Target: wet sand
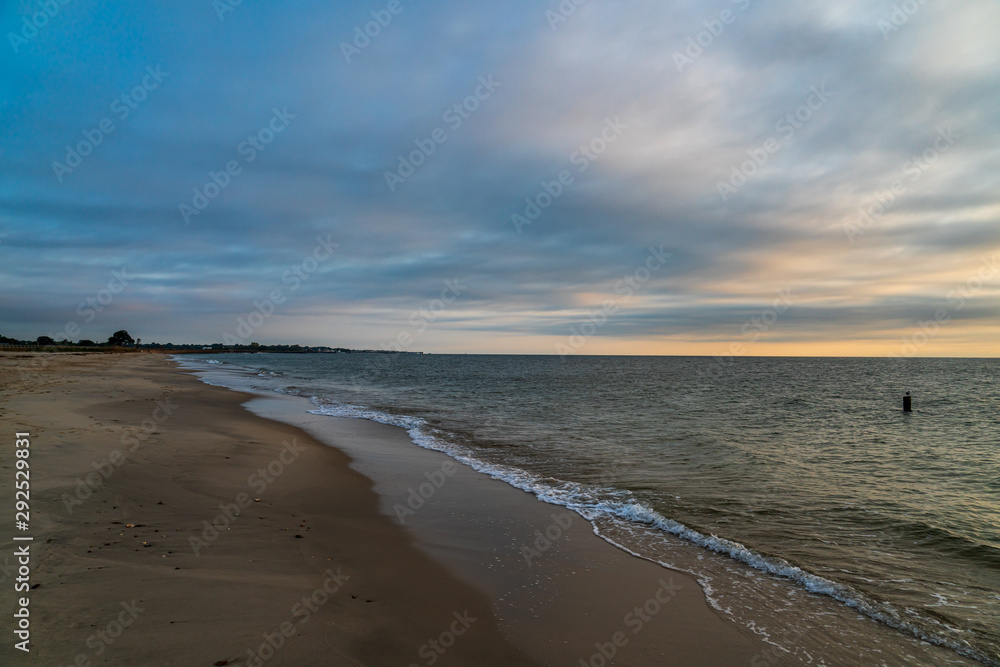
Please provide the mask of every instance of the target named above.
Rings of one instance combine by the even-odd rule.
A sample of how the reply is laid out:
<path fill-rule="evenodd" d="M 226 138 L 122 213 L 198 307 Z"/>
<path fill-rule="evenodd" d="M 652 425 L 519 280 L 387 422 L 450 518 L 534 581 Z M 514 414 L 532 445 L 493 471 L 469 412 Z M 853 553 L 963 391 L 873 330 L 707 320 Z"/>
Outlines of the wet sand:
<path fill-rule="evenodd" d="M 594 536 L 588 523 L 500 483 L 411 444 L 403 430 L 363 421 L 309 416 L 300 399 L 262 398 L 203 384 L 163 355 L 33 355 L 0 353 L 0 414 L 6 430 L 31 432 L 33 564 L 31 653 L 28 657 L 5 642 L 0 651 L 3 664 L 202 665 L 724 665 L 777 664 L 763 643 L 714 614 L 692 578 L 629 556 Z M 407 491 L 427 481 L 434 493 L 410 514 Z M 13 497 L 12 461 L 4 455 L 0 477 L 0 495 Z"/>
<path fill-rule="evenodd" d="M 210 386 L 175 370 L 175 364 L 163 355 L 55 355 L 42 367 L 22 355 L 2 354 L 0 360 L 4 428 L 31 432 L 33 570 L 31 654 L 26 656 L 4 640 L 2 664 L 199 665 L 240 664 L 295 665 L 427 664 L 424 655 L 440 657 L 436 664 L 534 664 L 500 637 L 486 596 L 414 547 L 406 533 L 380 513 L 370 481 L 348 468 L 346 456 L 289 426 L 256 417 L 241 407 L 247 396 Z M 4 455 L 0 494 L 13 498 L 11 460 Z M 126 456 L 117 466 L 109 462 L 114 450 Z M 94 472 L 99 479 L 91 490 L 85 477 Z M 13 594 L 6 585 L 5 609 Z M 206 521 L 222 528 L 206 530 Z"/>

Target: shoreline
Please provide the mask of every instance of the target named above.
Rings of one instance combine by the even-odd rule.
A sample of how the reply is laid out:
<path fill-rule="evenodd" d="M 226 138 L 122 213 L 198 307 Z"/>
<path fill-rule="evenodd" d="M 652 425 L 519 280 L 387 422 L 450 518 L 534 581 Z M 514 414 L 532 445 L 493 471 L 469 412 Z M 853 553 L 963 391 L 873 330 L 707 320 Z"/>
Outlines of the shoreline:
<path fill-rule="evenodd" d="M 32 569 L 30 654 L 22 653 L 5 641 L 0 653 L 9 664 L 175 664 L 179 665 L 424 664 L 434 655 L 437 664 L 536 665 L 500 636 L 486 596 L 414 547 L 408 535 L 380 514 L 370 481 L 348 467 L 348 456 L 293 427 L 254 416 L 241 407 L 249 396 L 204 384 L 162 355 L 61 355 L 39 365 L 29 354 L 0 354 L 2 413 L 7 428 L 32 434 Z M 0 492 L 13 498 L 13 476 L 4 464 Z"/>
<path fill-rule="evenodd" d="M 38 361 L 33 355 L 0 353 L 0 412 L 11 429 L 31 429 L 33 437 L 33 532 L 37 539 L 32 577 L 43 586 L 32 594 L 34 655 L 24 664 L 76 664 L 82 656 L 93 664 L 194 664 L 373 664 L 592 665 L 613 664 L 769 665 L 798 664 L 773 645 L 710 606 L 706 593 L 692 575 L 618 547 L 585 518 L 459 463 L 444 453 L 416 446 L 405 429 L 362 419 L 311 414 L 307 398 L 246 389 L 253 380 L 243 370 L 193 369 L 162 355 L 61 355 Z M 108 643 L 98 633 L 130 608 L 142 610 Z M 831 636 L 790 637 L 815 655 Z M 214 373 L 244 378 L 245 383 L 209 384 Z M 0 492 L 13 494 L 11 479 L 0 479 Z M 88 474 L 98 482 L 86 493 Z"/>
<path fill-rule="evenodd" d="M 381 510 L 372 480 L 351 468 L 351 456 L 303 429 L 252 414 L 245 405 L 265 398 L 207 384 L 163 355 L 61 355 L 38 364 L 31 354 L 0 354 L 4 422 L 33 433 L 33 579 L 31 655 L 25 664 L 106 664 L 263 665 L 327 664 L 482 665 L 601 664 L 609 653 L 628 664 L 746 664 L 765 647 L 713 614 L 695 580 L 630 557 L 598 539 L 583 521 L 577 521 L 539 561 L 548 572 L 565 571 L 569 575 L 544 582 L 539 569 L 527 576 L 519 549 L 501 559 L 497 577 L 484 579 L 469 565 L 484 562 L 482 539 L 508 518 L 542 517 L 551 524 L 547 505 L 475 472 L 457 469 L 437 500 L 472 483 L 471 497 L 480 497 L 483 484 L 508 494 L 503 512 L 480 502 L 482 533 L 473 539 L 446 522 L 438 525 L 433 549 Z M 414 447 L 401 429 L 356 419 L 335 420 L 307 415 L 328 422 L 366 446 L 375 441 L 443 462 L 444 455 Z M 517 524 L 518 543 L 531 540 L 535 523 Z M 115 626 L 124 604 L 134 611 L 128 626 Z M 520 586 L 501 606 L 495 602 L 511 581 Z M 469 489 L 450 501 L 466 504 Z M 14 654 L 8 643 L 0 657 Z M 0 493 L 12 482 L 3 478 Z"/>
<path fill-rule="evenodd" d="M 981 664 L 950 647 L 927 641 L 859 610 L 827 591 L 814 591 L 792 578 L 768 575 L 763 568 L 735 559 L 643 523 L 625 525 L 583 518 L 608 546 L 671 572 L 682 572 L 699 580 L 704 595 L 718 616 L 766 646 L 754 656 L 758 664 L 811 664 L 817 655 L 840 665 L 854 662 L 878 664 Z M 193 364 L 201 378 L 238 390 L 245 387 L 272 400 L 300 402 L 290 422 L 301 426 L 306 421 L 317 426 L 312 432 L 321 440 L 350 453 L 361 472 L 376 482 L 376 489 L 383 497 L 383 513 L 410 524 L 415 520 L 404 506 L 403 512 L 392 512 L 392 500 L 404 500 L 406 486 L 397 480 L 408 480 L 417 488 L 427 480 L 407 474 L 422 466 L 409 462 L 387 476 L 384 454 L 373 455 L 369 447 L 355 447 L 357 437 L 342 437 L 340 441 L 323 435 L 342 436 L 332 424 L 356 422 L 358 418 L 400 434 L 389 451 L 392 458 L 418 458 L 414 450 L 434 453 L 422 463 L 426 474 L 432 473 L 434 460 L 458 461 L 475 472 L 472 477 L 488 481 L 475 492 L 465 492 L 462 502 L 437 507 L 442 496 L 434 494 L 416 520 L 428 524 L 414 527 L 414 534 L 434 556 L 461 571 L 470 565 L 456 556 L 463 541 L 489 518 L 467 522 L 464 532 L 454 530 L 444 537 L 434 534 L 442 528 L 460 524 L 455 517 L 466 510 L 466 505 L 496 492 L 497 485 L 518 497 L 526 495 L 548 510 L 563 511 L 568 504 L 547 491 L 537 493 L 533 484 L 523 485 L 517 468 L 496 467 L 454 449 L 437 436 L 429 436 L 417 416 L 395 417 L 365 408 L 343 410 L 326 408 L 297 394 L 263 389 L 259 371 L 214 362 Z M 468 581 L 483 586 L 497 576 L 489 567 L 468 573 Z M 552 529 L 558 539 L 560 527 L 552 518 L 539 518 L 539 523 L 526 529 Z M 526 513 L 500 501 L 504 516 Z M 491 545 L 491 536 L 475 535 L 474 543 Z M 507 564 L 515 560 L 508 552 L 497 559 Z M 546 572 L 543 578 L 552 580 L 559 570 Z M 435 553 L 435 541 L 443 541 L 446 546 Z M 515 583 L 534 576 L 529 569 Z M 268 410 L 255 410 L 253 401 L 247 407 L 264 415 Z M 290 420 L 270 413 L 271 418 Z M 516 532 L 523 538 L 525 529 Z"/>
<path fill-rule="evenodd" d="M 750 665 L 755 659 L 762 664 L 781 664 L 774 647 L 713 611 L 699 583 L 689 575 L 634 556 L 596 536 L 592 525 L 577 514 L 458 463 L 443 453 L 416 446 L 404 429 L 363 419 L 322 416 L 308 412 L 316 407 L 302 397 L 255 392 L 256 397 L 244 406 L 255 414 L 297 426 L 324 443 L 348 453 L 352 467 L 374 481 L 384 515 L 405 526 L 419 547 L 467 581 L 489 595 L 502 632 L 510 642 L 544 664 L 600 665 L 612 656 L 623 664 Z M 231 385 L 233 379 L 249 379 L 242 371 L 185 368 L 207 382 Z"/>

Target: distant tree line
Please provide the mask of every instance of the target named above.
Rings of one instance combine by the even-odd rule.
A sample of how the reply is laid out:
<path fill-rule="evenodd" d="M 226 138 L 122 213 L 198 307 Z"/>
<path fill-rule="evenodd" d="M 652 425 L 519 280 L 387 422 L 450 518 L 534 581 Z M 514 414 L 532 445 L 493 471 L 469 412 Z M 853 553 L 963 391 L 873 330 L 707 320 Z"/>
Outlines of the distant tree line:
<path fill-rule="evenodd" d="M 133 339 L 126 330 L 120 330 L 112 334 L 105 343 L 100 343 L 87 339 L 82 339 L 74 343 L 65 339 L 58 341 L 49 336 L 39 336 L 33 341 L 20 340 L 0 335 L 0 344 L 37 347 L 57 346 L 62 347 L 97 347 L 101 346 L 124 347 L 138 347 L 141 343 L 141 339 Z"/>
<path fill-rule="evenodd" d="M 188 351 L 297 353 L 370 353 L 393 354 L 423 354 L 419 352 L 398 352 L 391 350 L 358 350 L 340 347 L 289 345 L 263 345 L 256 342 L 238 345 L 225 345 L 221 343 L 207 344 L 141 343 L 141 339 L 135 339 L 125 330 L 119 330 L 112 334 L 105 343 L 100 343 L 87 339 L 74 342 L 63 340 L 57 341 L 49 336 L 40 336 L 33 341 L 20 340 L 0 335 L 0 345 L 17 346 L 36 348 L 48 348 L 56 350 L 71 348 L 126 348 L 147 350 Z"/>

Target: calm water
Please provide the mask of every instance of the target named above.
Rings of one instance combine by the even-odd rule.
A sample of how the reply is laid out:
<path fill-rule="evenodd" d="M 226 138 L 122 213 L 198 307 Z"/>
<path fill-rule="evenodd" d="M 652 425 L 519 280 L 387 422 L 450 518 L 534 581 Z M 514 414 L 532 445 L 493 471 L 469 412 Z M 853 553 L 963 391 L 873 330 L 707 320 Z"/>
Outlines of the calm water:
<path fill-rule="evenodd" d="M 445 451 L 498 478 L 582 513 L 606 539 L 641 556 L 697 575 L 716 609 L 788 651 L 784 657 L 805 664 L 927 664 L 918 650 L 880 638 L 863 648 L 858 629 L 879 623 L 879 632 L 923 639 L 988 664 L 1000 664 L 1000 398 L 997 360 L 770 359 L 754 358 L 576 357 L 365 355 L 258 355 L 212 355 L 212 361 L 256 369 L 261 387 L 310 396 L 321 414 L 360 416 L 405 426 L 417 444 Z M 914 393 L 914 413 L 903 414 L 900 400 L 906 389 Z"/>

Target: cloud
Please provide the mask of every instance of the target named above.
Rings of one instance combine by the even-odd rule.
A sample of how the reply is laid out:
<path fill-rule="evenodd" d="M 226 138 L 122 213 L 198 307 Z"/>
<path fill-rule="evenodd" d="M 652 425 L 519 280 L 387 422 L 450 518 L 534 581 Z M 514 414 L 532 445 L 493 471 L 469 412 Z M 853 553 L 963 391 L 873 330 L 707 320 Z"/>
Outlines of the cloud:
<path fill-rule="evenodd" d="M 888 34 L 880 25 L 893 6 L 877 0 L 833 6 L 818 2 L 671 4 L 638 0 L 622 3 L 589 2 L 553 30 L 540 5 L 408 5 L 347 63 L 342 49 L 378 8 L 302 2 L 294 8 L 242 4 L 220 21 L 210 3 L 169 10 L 75 2 L 20 50 L 3 52 L 3 151 L 0 155 L 2 334 L 29 337 L 57 328 L 122 265 L 140 276 L 84 334 L 94 338 L 126 325 L 151 337 L 213 342 L 311 252 L 319 235 L 330 235 L 341 247 L 257 333 L 260 340 L 369 346 L 372 338 L 391 340 L 413 311 L 434 298 L 447 278 L 468 280 L 469 290 L 415 342 L 416 349 L 551 352 L 553 337 L 560 337 L 642 262 L 649 246 L 669 248 L 673 258 L 601 331 L 598 348 L 666 353 L 691 349 L 671 343 L 680 339 L 710 346 L 738 338 L 741 325 L 773 300 L 775 290 L 791 288 L 800 298 L 767 336 L 798 351 L 838 340 L 895 340 L 997 250 L 1000 83 L 994 75 L 1000 51 L 989 29 L 998 19 L 996 4 L 978 0 L 956 8 L 927 4 Z M 996 325 L 997 288 L 988 284 L 929 352 L 997 353 L 980 339 L 980 326 Z M 564 171 L 573 181 L 519 234 L 510 220 Z M 115 126 L 61 182 L 52 167 L 107 117 Z M 394 192 L 385 177 L 437 130 L 447 137 Z M 241 168 L 187 225 L 179 209 L 234 162 Z M 122 119 L 112 107 L 158 65 L 170 74 Z M 296 116 L 249 160 L 244 143 L 266 131 L 275 108 Z M 877 202 L 884 208 L 852 243 L 844 229 Z M 494 93 L 461 110 L 482 76 L 500 82 Z M 680 72 L 675 54 L 688 52 L 689 38 L 706 43 Z M 0 14 L 4 34 L 20 26 L 21 16 L 11 7 Z M 950 126 L 955 141 L 927 158 L 941 132 Z M 600 141 L 608 120 L 625 126 L 613 143 Z M 747 165 L 770 138 L 766 162 Z M 885 195 L 898 180 L 904 187 L 886 206 Z M 744 180 L 724 199 L 718 184 L 739 182 Z M 816 89 L 829 92 L 817 106 Z"/>

